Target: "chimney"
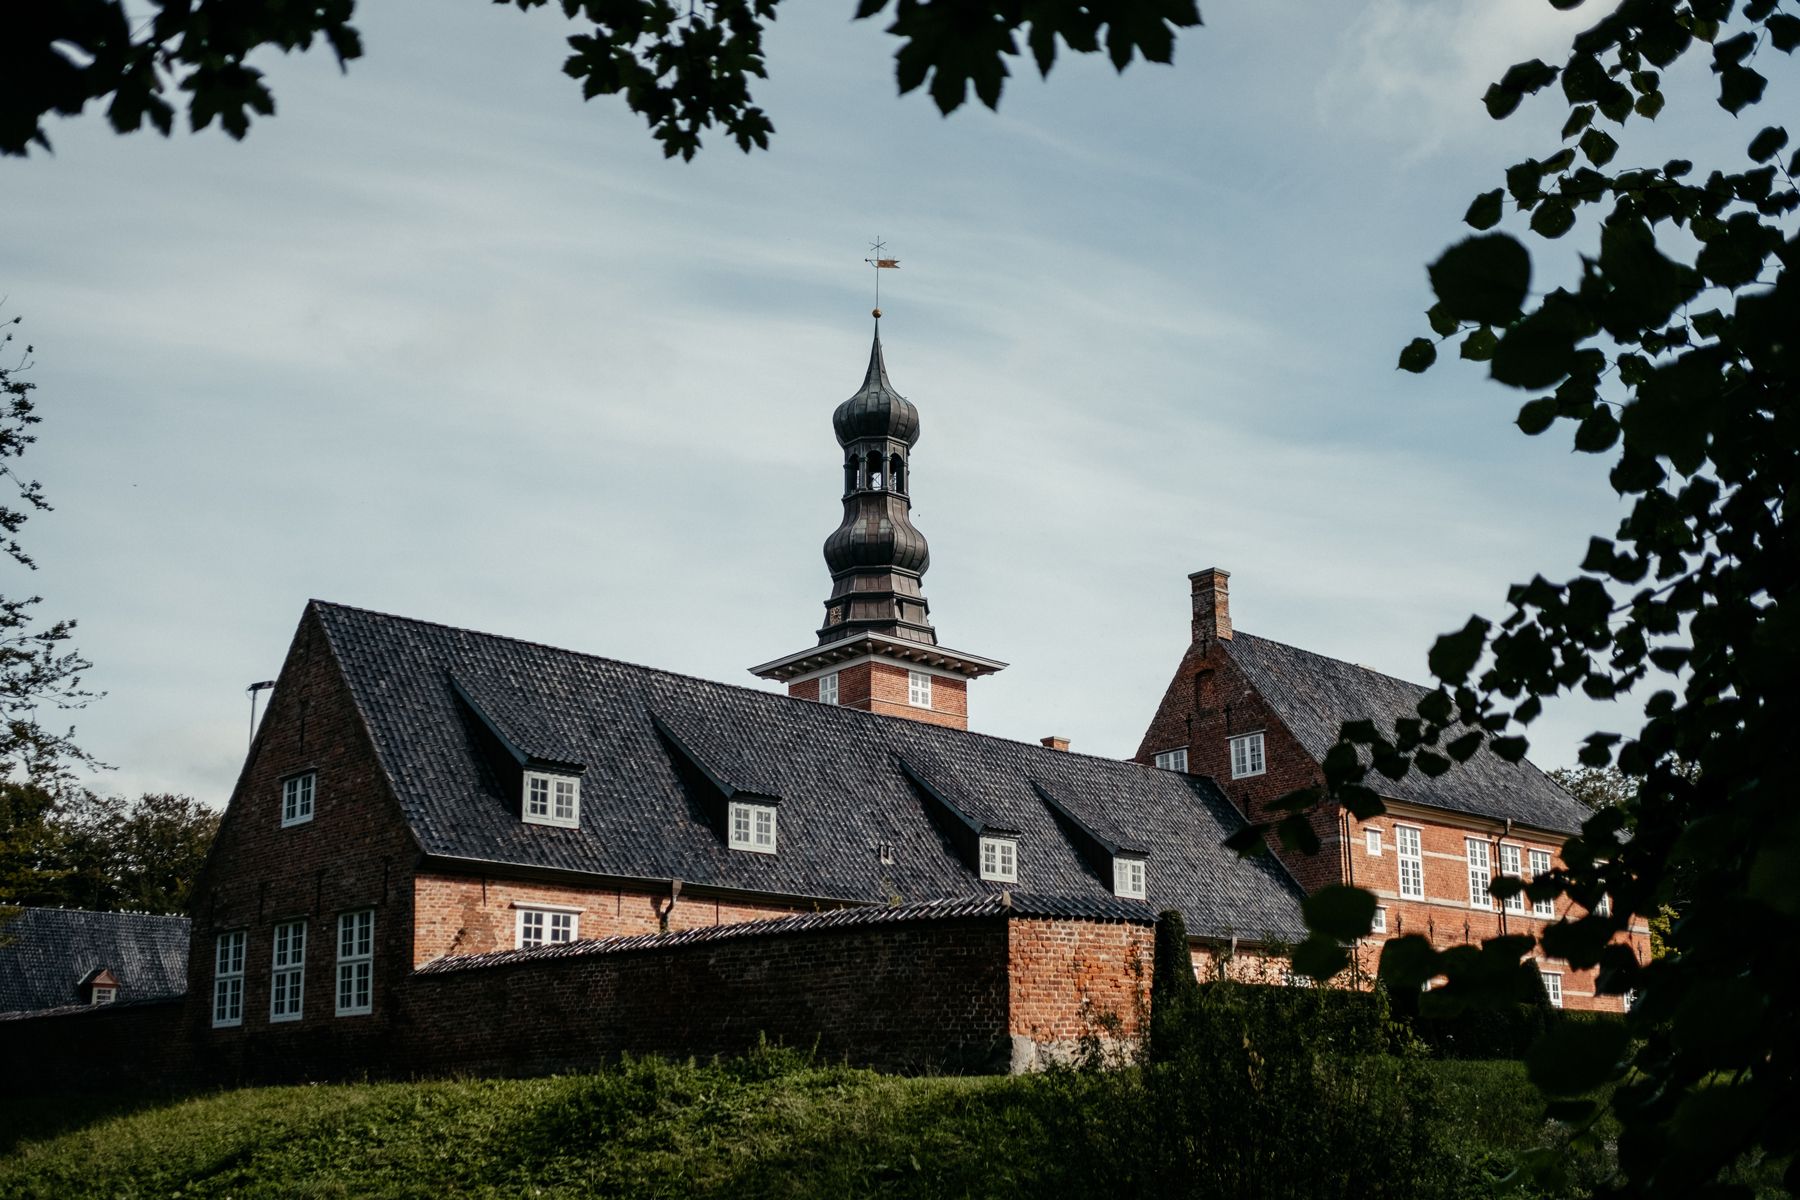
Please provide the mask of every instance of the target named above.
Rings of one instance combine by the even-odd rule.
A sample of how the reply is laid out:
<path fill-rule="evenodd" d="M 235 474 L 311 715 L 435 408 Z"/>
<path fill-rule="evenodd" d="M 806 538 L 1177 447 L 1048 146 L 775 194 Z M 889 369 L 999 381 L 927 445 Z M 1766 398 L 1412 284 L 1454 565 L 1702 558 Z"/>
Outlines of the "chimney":
<path fill-rule="evenodd" d="M 1207 568 L 1189 575 L 1192 588 L 1192 633 L 1194 643 L 1209 647 L 1215 640 L 1232 640 L 1232 630 L 1229 605 L 1229 571 L 1217 568 Z"/>
<path fill-rule="evenodd" d="M 1041 745 L 1058 751 L 1067 751 L 1071 743 L 1070 739 L 1053 735 L 1040 738 Z"/>

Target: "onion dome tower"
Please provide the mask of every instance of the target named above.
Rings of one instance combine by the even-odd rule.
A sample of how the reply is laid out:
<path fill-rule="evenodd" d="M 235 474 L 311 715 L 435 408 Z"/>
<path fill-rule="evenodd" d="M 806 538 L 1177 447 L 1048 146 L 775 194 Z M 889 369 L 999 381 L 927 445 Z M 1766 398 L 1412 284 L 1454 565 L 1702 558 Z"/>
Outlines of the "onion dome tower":
<path fill-rule="evenodd" d="M 876 328 L 865 378 L 857 392 L 838 406 L 833 415 L 834 432 L 843 452 L 842 521 L 824 542 L 824 556 L 833 581 L 815 646 L 750 669 L 760 677 L 787 682 L 790 695 L 963 728 L 967 727 L 966 681 L 1004 668 L 1004 663 L 940 647 L 920 581 L 930 562 L 927 540 L 911 523 L 911 453 L 920 436 L 919 410 L 895 389 L 887 376 L 876 308 Z"/>

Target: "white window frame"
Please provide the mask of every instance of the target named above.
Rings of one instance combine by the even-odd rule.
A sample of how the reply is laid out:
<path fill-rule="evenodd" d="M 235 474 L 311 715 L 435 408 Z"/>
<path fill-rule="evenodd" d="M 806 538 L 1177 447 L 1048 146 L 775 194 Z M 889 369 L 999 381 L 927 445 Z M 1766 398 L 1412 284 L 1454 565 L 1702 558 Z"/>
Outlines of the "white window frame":
<path fill-rule="evenodd" d="M 1185 773 L 1188 769 L 1188 751 L 1185 746 L 1156 753 L 1154 757 L 1154 767 L 1161 769 Z"/>
<path fill-rule="evenodd" d="M 1522 882 L 1524 878 L 1522 863 L 1523 852 L 1520 846 L 1502 843 L 1499 848 L 1500 854 L 1500 875 L 1517 878 Z M 1506 912 L 1521 913 L 1527 911 L 1525 898 L 1522 892 L 1506 897 L 1502 903 Z"/>
<path fill-rule="evenodd" d="M 1231 763 L 1231 778 L 1236 779 L 1260 776 L 1266 772 L 1265 741 L 1264 732 L 1255 732 L 1230 738 L 1228 744 Z"/>
<path fill-rule="evenodd" d="M 1564 1008 L 1564 1002 L 1562 984 L 1562 973 L 1546 970 L 1540 966 L 1539 969 L 1546 993 L 1552 1006 L 1559 1009 Z"/>
<path fill-rule="evenodd" d="M 92 988 L 90 1000 L 90 1004 L 96 1006 L 114 1003 L 117 999 L 119 989 L 115 986 L 105 985 L 97 985 Z"/>
<path fill-rule="evenodd" d="M 1012 838 L 983 836 L 980 840 L 980 876 L 983 881 L 1018 882 L 1018 859 L 1017 840 Z"/>
<path fill-rule="evenodd" d="M 1382 856 L 1382 831 L 1378 828 L 1366 828 L 1365 833 L 1365 849 L 1368 856 L 1377 857 Z"/>
<path fill-rule="evenodd" d="M 928 672 L 908 670 L 908 702 L 911 706 L 929 709 L 933 707 L 932 692 L 932 676 Z"/>
<path fill-rule="evenodd" d="M 1371 927 L 1371 934 L 1386 934 L 1388 930 L 1387 921 L 1387 907 L 1378 905 L 1375 909 Z"/>
<path fill-rule="evenodd" d="M 1480 909 L 1492 909 L 1494 901 L 1488 887 L 1492 879 L 1492 861 L 1489 843 L 1484 838 L 1465 836 L 1465 851 L 1468 870 L 1469 900 L 1470 907 Z"/>
<path fill-rule="evenodd" d="M 1114 872 L 1114 894 L 1124 898 L 1145 899 L 1147 895 L 1146 886 L 1147 872 L 1145 859 L 1126 857 L 1118 857 L 1113 860 Z"/>
<path fill-rule="evenodd" d="M 237 930 L 220 933 L 215 940 L 215 967 L 213 997 L 212 1024 L 214 1028 L 235 1027 L 241 1026 L 243 1017 L 245 964 L 247 931 Z"/>
<path fill-rule="evenodd" d="M 531 905 L 521 904 L 516 906 L 515 945 L 517 949 L 528 949 L 542 946 L 565 944 L 579 939 L 579 923 L 580 909 L 555 905 Z"/>
<path fill-rule="evenodd" d="M 372 984 L 375 914 L 373 908 L 339 914 L 336 980 L 336 1015 L 340 1017 L 366 1015 L 372 1012 Z"/>
<path fill-rule="evenodd" d="M 1548 874 L 1552 868 L 1552 857 L 1549 851 L 1531 848 L 1528 852 L 1528 860 L 1533 881 L 1542 874 Z M 1551 919 L 1555 918 L 1555 899 L 1532 900 L 1532 914 L 1537 917 Z"/>
<path fill-rule="evenodd" d="M 525 823 L 567 828 L 578 828 L 580 819 L 580 776 L 538 771 L 524 771 L 522 818 Z"/>
<path fill-rule="evenodd" d="M 818 696 L 819 702 L 830 705 L 839 705 L 839 673 L 834 671 L 821 676 L 818 683 Z"/>
<path fill-rule="evenodd" d="M 314 816 L 317 788 L 316 771 L 307 771 L 282 779 L 281 827 L 286 828 L 310 822 Z"/>
<path fill-rule="evenodd" d="M 1425 895 L 1423 868 L 1422 832 L 1418 827 L 1395 825 L 1394 830 L 1396 850 L 1399 895 L 1407 899 L 1423 899 Z"/>
<path fill-rule="evenodd" d="M 728 807 L 728 844 L 731 849 L 775 855 L 778 849 L 778 826 L 776 806 L 731 800 Z"/>
<path fill-rule="evenodd" d="M 277 922 L 273 929 L 270 986 L 270 1023 L 299 1021 L 304 1014 L 305 967 L 307 924 L 305 920 Z"/>

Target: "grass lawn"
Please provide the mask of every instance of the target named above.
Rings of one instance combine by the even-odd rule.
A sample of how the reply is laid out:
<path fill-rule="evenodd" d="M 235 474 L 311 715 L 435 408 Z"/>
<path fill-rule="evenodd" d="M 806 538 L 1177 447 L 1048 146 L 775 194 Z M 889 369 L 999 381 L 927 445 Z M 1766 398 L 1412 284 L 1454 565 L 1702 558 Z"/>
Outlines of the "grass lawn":
<path fill-rule="evenodd" d="M 447 1196 L 652 1197 L 1042 1196 L 1057 1191 L 1084 1127 L 1132 1086 L 1126 1075 L 1060 1073 L 1033 1077 L 903 1078 L 805 1063 L 775 1051 L 743 1060 L 701 1066 L 646 1060 L 590 1076 L 247 1089 L 178 1099 L 0 1100 L 0 1197 L 443 1197 Z M 1518 1063 L 1421 1063 L 1435 1078 L 1455 1154 L 1468 1159 L 1471 1185 L 1493 1178 L 1516 1153 L 1540 1144 L 1545 1130 Z"/>

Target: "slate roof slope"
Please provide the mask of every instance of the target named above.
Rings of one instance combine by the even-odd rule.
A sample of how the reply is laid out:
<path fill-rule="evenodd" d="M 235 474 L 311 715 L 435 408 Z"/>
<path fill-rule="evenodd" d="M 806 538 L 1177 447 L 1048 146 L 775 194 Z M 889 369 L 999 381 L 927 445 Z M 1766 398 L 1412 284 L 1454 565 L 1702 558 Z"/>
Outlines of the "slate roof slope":
<path fill-rule="evenodd" d="M 1339 727 L 1348 720 L 1373 719 L 1380 725 L 1412 711 L 1430 689 L 1360 666 L 1240 632 L 1220 644 L 1311 756 L 1320 760 L 1336 741 Z M 1587 814 L 1583 807 L 1529 761 L 1511 764 L 1483 748 L 1466 763 L 1458 764 L 1435 780 L 1415 771 L 1396 781 L 1371 773 L 1370 784 L 1387 797 L 1420 805 L 1515 822 L 1550 831 L 1574 833 Z"/>
<path fill-rule="evenodd" d="M 181 995 L 186 991 L 189 921 L 187 917 L 23 907 L 15 918 L 0 920 L 0 1012 L 31 1011 L 63 1007 L 80 1002 L 79 985 L 98 968 L 109 968 L 119 981 L 120 1002 Z"/>
<path fill-rule="evenodd" d="M 982 882 L 929 817 L 926 800 L 898 759 L 951 775 L 975 819 L 1019 834 L 1019 892 L 1088 900 L 1111 898 L 1111 879 L 1101 880 L 1076 853 L 1031 785 L 1034 779 L 1149 851 L 1148 886 L 1152 908 L 1177 907 L 1194 934 L 1290 941 L 1304 935 L 1297 885 L 1272 858 L 1242 861 L 1220 844 L 1242 821 L 1216 786 L 1204 779 L 693 678 L 521 641 L 316 601 L 311 606 L 326 633 L 407 819 L 426 854 L 510 865 L 686 883 L 795 897 L 882 903 L 996 894 L 1003 885 Z M 491 756 L 484 756 L 450 678 L 479 704 L 500 712 L 528 751 L 537 739 L 583 767 L 580 829 L 524 824 Z M 657 731 L 652 712 L 700 753 L 718 755 L 723 773 L 779 798 L 779 854 L 729 851 L 707 819 L 713 798 Z"/>

